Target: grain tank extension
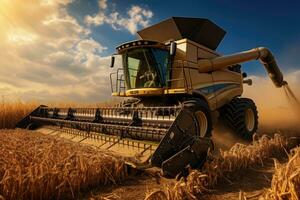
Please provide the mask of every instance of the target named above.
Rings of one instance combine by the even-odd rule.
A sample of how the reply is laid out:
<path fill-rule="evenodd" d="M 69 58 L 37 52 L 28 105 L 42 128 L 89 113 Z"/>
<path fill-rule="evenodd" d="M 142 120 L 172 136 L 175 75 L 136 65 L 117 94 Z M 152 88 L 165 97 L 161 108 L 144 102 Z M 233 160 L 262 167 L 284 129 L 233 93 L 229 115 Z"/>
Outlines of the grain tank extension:
<path fill-rule="evenodd" d="M 87 144 L 124 156 L 128 163 L 137 168 L 160 167 L 165 174 L 173 177 L 190 167 L 200 167 L 205 162 L 208 151 L 213 149 L 213 143 L 210 138 L 213 126 L 217 120 L 222 120 L 240 136 L 249 140 L 258 128 L 258 117 L 256 105 L 251 99 L 241 97 L 243 92 L 243 84 L 251 85 L 251 81 L 242 70 L 241 63 L 253 60 L 260 60 L 276 87 L 281 87 L 286 84 L 273 56 L 269 50 L 263 47 L 256 48 L 231 55 L 221 55 L 215 51 L 225 34 L 224 30 L 209 20 L 200 18 L 191 18 L 173 17 L 164 21 L 137 32 L 140 39 L 122 44 L 116 48 L 116 54 L 112 55 L 111 66 L 116 68 L 116 72 L 110 75 L 112 95 L 118 97 L 122 97 L 126 100 L 113 107 L 83 108 L 52 108 L 45 106 L 39 107 L 18 123 L 17 127 L 37 130 L 46 134 L 60 136 L 76 142 Z M 116 67 L 114 63 L 121 63 Z"/>

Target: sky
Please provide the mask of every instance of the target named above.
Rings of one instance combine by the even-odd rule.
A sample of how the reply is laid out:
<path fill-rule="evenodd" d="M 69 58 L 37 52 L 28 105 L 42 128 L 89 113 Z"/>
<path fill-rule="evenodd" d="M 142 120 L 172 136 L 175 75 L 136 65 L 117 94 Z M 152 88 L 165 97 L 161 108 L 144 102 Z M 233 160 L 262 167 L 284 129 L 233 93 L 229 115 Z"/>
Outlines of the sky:
<path fill-rule="evenodd" d="M 208 1 L 194 0 L 179 1 L 175 0 L 148 0 L 144 1 L 130 0 L 11 0 L 0 0 L 0 94 L 4 99 L 11 100 L 54 102 L 70 101 L 75 102 L 98 102 L 110 99 L 109 73 L 113 70 L 109 69 L 110 55 L 115 52 L 115 47 L 124 42 L 136 39 L 136 31 L 173 16 L 208 18 L 224 29 L 227 33 L 217 50 L 221 54 L 229 54 L 261 46 L 268 47 L 273 53 L 287 78 L 293 82 L 294 86 L 300 86 L 300 61 L 299 57 L 300 47 L 300 1 L 262 1 L 212 0 Z M 259 62 L 253 61 L 243 65 L 243 69 L 252 77 L 259 78 L 266 78 L 266 72 Z"/>

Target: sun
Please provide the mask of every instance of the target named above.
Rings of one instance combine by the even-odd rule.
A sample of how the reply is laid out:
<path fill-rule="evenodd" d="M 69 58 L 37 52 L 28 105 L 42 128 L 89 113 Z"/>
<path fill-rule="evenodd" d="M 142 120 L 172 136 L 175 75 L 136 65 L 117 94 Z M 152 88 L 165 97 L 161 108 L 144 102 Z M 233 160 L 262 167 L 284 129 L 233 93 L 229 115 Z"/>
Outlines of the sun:
<path fill-rule="evenodd" d="M 31 43 L 38 37 L 28 28 L 29 27 L 24 25 L 24 21 L 26 21 L 22 15 L 21 16 L 22 12 L 20 14 L 20 6 L 22 9 L 22 4 L 20 4 L 20 1 L 2 0 L 0 0 L 0 41 L 5 42 L 16 44 L 24 44 Z"/>

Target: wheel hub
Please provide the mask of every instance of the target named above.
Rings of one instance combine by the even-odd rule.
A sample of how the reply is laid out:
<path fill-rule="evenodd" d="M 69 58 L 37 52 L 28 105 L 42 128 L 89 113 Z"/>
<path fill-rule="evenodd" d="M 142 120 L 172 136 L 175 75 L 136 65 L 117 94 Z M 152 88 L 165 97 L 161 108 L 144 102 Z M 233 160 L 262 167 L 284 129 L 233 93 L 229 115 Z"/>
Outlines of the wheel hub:
<path fill-rule="evenodd" d="M 253 110 L 250 108 L 248 108 L 245 113 L 245 121 L 246 127 L 249 132 L 253 131 L 255 124 L 255 119 Z"/>
<path fill-rule="evenodd" d="M 195 114 L 196 118 L 198 122 L 199 132 L 199 136 L 201 137 L 205 137 L 206 133 L 207 133 L 208 125 L 208 121 L 206 116 L 204 112 L 202 111 L 197 111 Z"/>

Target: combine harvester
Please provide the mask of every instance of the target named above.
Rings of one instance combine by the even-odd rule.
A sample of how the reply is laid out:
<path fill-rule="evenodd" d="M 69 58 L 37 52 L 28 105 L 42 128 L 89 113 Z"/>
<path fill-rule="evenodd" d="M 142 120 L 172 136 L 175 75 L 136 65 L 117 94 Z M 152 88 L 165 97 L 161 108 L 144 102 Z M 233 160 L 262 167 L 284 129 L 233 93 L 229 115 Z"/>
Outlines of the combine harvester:
<path fill-rule="evenodd" d="M 114 67 L 115 60 L 119 59 L 123 65 L 110 75 L 112 95 L 127 98 L 124 102 L 114 107 L 84 108 L 52 108 L 45 106 L 40 106 L 18 123 L 17 127 L 31 129 L 47 134 L 60 136 L 80 143 L 89 144 L 102 149 L 114 152 L 125 157 L 129 164 L 137 168 L 160 167 L 165 175 L 173 177 L 182 172 L 188 167 L 200 167 L 205 162 L 209 149 L 213 149 L 213 143 L 210 138 L 213 126 L 218 119 L 223 120 L 239 135 L 249 140 L 258 128 L 258 116 L 255 104 L 251 99 L 241 97 L 243 90 L 243 84 L 251 85 L 252 81 L 246 78 L 247 74 L 242 72 L 240 63 L 255 60 L 260 60 L 276 87 L 281 87 L 287 84 L 284 80 L 272 54 L 267 48 L 261 47 L 227 56 L 220 55 L 215 50 L 225 35 L 225 31 L 207 19 L 173 17 L 169 19 L 139 31 L 139 40 L 125 43 L 116 48 L 117 53 L 112 56 L 111 67 Z"/>

